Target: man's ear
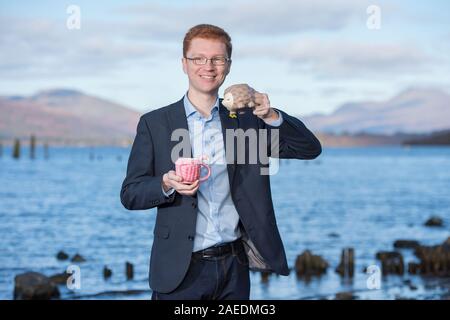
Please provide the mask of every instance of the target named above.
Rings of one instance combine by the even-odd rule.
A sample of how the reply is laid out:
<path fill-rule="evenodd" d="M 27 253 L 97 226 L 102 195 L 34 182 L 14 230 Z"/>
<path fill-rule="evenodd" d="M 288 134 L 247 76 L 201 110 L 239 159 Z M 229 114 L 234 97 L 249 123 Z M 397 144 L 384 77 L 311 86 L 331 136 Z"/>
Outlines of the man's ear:
<path fill-rule="evenodd" d="M 183 71 L 186 75 L 187 73 L 187 61 L 183 56 L 182 60 L 181 58 Z"/>
<path fill-rule="evenodd" d="M 231 69 L 231 66 L 232 62 L 231 60 L 228 64 L 226 72 L 226 75 L 228 75 Z"/>

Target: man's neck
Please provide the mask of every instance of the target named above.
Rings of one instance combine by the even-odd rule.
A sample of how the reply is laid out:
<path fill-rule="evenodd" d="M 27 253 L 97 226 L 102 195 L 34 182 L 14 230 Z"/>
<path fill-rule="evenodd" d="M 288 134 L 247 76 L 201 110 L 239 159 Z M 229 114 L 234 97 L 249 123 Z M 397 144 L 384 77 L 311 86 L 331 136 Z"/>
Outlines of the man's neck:
<path fill-rule="evenodd" d="M 215 103 L 218 95 L 217 92 L 212 94 L 208 94 L 198 93 L 192 90 L 188 90 L 188 98 L 191 103 L 203 116 L 207 117 L 211 114 L 211 110 Z"/>

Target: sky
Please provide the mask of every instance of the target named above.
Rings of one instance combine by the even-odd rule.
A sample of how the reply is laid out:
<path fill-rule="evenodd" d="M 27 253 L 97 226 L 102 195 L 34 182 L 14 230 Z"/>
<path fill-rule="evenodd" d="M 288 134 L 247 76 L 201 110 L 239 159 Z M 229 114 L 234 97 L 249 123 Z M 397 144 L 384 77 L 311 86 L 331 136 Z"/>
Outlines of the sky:
<path fill-rule="evenodd" d="M 188 80 L 181 67 L 183 37 L 189 28 L 200 23 L 215 24 L 225 29 L 232 38 L 233 50 L 231 71 L 219 92 L 221 97 L 226 86 L 238 83 L 247 83 L 258 91 L 268 93 L 272 106 L 299 116 L 320 113 L 329 114 L 345 102 L 384 101 L 409 88 L 437 87 L 450 93 L 450 2 L 445 0 L 415 1 L 318 0 L 310 1 L 289 0 L 147 1 L 45 1 L 0 1 L 0 95 L 31 95 L 43 90 L 58 88 L 69 88 L 116 102 L 143 113 L 167 105 L 180 99 L 188 89 Z M 80 29 L 67 28 L 67 23 L 74 15 L 68 9 L 72 4 L 78 7 L 80 14 Z M 377 21 L 371 6 L 376 6 L 380 13 Z M 367 27 L 372 26 L 378 21 L 380 28 Z"/>

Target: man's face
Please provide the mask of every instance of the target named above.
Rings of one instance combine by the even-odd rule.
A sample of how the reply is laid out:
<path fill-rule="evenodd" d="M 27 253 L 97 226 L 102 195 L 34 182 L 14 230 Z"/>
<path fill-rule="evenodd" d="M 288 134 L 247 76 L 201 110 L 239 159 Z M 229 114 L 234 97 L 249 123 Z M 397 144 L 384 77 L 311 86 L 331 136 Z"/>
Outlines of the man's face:
<path fill-rule="evenodd" d="M 194 90 L 200 93 L 209 94 L 217 94 L 219 88 L 225 80 L 230 70 L 231 61 L 221 66 L 213 65 L 211 60 L 208 60 L 205 65 L 196 65 L 193 61 L 183 58 L 182 61 L 184 72 L 188 75 L 189 81 L 189 90 Z M 186 54 L 186 58 L 192 58 L 203 57 L 209 59 L 216 57 L 222 57 L 229 58 L 226 50 L 226 46 L 222 41 L 198 38 L 194 38 L 191 42 L 190 47 Z"/>

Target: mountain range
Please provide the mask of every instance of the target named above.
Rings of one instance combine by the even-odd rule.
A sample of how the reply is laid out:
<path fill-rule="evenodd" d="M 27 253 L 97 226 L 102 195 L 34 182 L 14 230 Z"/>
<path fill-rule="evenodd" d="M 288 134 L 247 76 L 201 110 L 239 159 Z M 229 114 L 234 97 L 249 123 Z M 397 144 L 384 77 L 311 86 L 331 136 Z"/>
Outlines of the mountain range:
<path fill-rule="evenodd" d="M 17 96 L 0 97 L 0 137 L 6 141 L 16 138 L 26 139 L 33 135 L 39 140 L 57 144 L 84 144 L 95 145 L 102 144 L 125 145 L 130 143 L 135 135 L 137 123 L 140 117 L 140 113 L 116 103 L 86 94 L 76 90 L 60 89 L 54 89 L 39 92 L 29 97 Z"/>
<path fill-rule="evenodd" d="M 52 144 L 75 145 L 129 145 L 133 140 L 141 113 L 116 103 L 74 90 L 66 89 L 51 89 L 28 96 L 0 96 L 0 142 L 11 143 L 14 138 L 27 139 L 34 134 L 39 141 L 44 141 Z M 399 144 L 406 140 L 420 141 L 420 135 L 428 137 L 431 132 L 450 129 L 450 95 L 444 91 L 433 89 L 416 88 L 406 90 L 386 101 L 353 102 L 344 104 L 328 115 L 319 114 L 301 117 L 302 121 L 314 132 L 325 145 L 336 146 Z"/>
<path fill-rule="evenodd" d="M 302 118 L 312 130 L 324 133 L 333 134 L 349 133 L 351 134 L 362 133 L 391 135 L 397 133 L 426 133 L 448 129 L 450 128 L 450 95 L 446 92 L 438 89 L 412 88 L 402 92 L 390 99 L 386 101 L 375 102 L 371 101 L 363 102 L 353 102 L 344 104 L 336 109 L 333 113 L 326 115 L 321 114 L 308 116 Z"/>

